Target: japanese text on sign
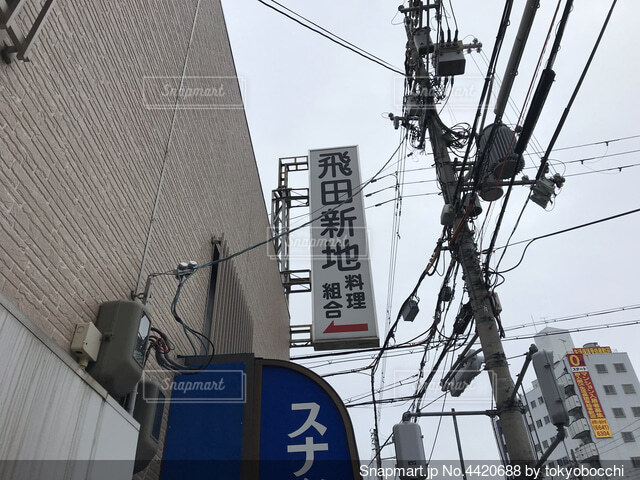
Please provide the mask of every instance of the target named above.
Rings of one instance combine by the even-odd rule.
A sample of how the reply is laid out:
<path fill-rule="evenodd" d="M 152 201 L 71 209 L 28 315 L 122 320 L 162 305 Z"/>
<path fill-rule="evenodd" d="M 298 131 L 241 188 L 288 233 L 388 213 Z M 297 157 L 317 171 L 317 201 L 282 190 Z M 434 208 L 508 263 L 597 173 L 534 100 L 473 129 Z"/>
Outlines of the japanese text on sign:
<path fill-rule="evenodd" d="M 378 346 L 378 338 L 363 207 L 357 147 L 336 148 L 310 151 L 310 206 L 312 212 L 319 212 L 318 219 L 312 226 L 312 266 L 313 318 L 312 336 L 315 349 L 352 348 L 356 346 Z"/>
<path fill-rule="evenodd" d="M 611 430 L 603 410 L 589 372 L 584 361 L 584 357 L 582 353 L 575 353 L 566 355 L 568 360 L 574 377 L 577 388 L 580 394 L 596 438 L 607 438 L 612 437 Z"/>

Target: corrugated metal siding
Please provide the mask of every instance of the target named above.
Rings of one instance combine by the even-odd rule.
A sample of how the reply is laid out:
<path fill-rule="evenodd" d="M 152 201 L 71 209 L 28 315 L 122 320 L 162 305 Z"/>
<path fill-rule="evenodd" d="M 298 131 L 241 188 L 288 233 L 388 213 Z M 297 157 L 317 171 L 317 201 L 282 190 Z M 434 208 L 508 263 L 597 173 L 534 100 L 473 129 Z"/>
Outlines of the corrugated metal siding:
<path fill-rule="evenodd" d="M 105 471 L 86 460 L 122 460 L 122 462 L 110 462 L 109 477 L 115 479 L 130 479 L 137 442 L 138 428 L 105 392 L 99 393 L 84 380 L 81 374 L 59 357 L 55 350 L 45 344 L 0 303 L 0 386 L 0 467 L 0 478 L 57 479 L 103 478 Z M 45 462 L 57 459 L 64 462 Z"/>
<path fill-rule="evenodd" d="M 243 288 L 238 276 L 234 262 L 231 260 L 220 264 L 214 304 L 214 313 L 212 335 L 213 342 L 216 347 L 216 353 L 222 354 L 235 353 L 252 353 L 253 326 Z M 222 258 L 230 254 L 226 243 L 221 242 L 220 246 Z"/>

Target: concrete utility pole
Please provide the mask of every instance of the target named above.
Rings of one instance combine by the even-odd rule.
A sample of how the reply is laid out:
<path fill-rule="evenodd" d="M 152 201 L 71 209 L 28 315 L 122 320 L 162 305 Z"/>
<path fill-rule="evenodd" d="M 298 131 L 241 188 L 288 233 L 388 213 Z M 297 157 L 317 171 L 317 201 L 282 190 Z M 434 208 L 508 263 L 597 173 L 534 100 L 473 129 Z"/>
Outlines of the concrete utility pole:
<path fill-rule="evenodd" d="M 491 295 L 485 282 L 478 252 L 473 233 L 467 223 L 468 218 L 463 210 L 456 212 L 452 230 L 457 233 L 450 245 L 451 253 L 461 266 L 476 324 L 476 330 L 480 340 L 495 399 L 496 405 L 504 434 L 508 454 L 512 465 L 531 466 L 535 464 L 534 452 L 529 441 L 527 430 L 523 415 L 517 403 L 510 402 L 514 386 L 502 344 L 496 319 L 494 316 Z M 462 192 L 455 192 L 458 180 L 449 156 L 442 129 L 433 104 L 427 114 L 426 121 L 435 161 L 437 173 L 446 203 L 452 206 L 459 204 L 455 196 Z"/>

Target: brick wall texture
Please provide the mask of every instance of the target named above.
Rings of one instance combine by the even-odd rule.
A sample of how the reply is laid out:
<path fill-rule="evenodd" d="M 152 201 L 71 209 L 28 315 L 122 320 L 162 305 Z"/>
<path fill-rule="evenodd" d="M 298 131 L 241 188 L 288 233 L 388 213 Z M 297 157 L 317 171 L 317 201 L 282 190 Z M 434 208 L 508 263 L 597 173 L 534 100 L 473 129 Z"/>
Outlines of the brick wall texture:
<path fill-rule="evenodd" d="M 226 251 L 234 252 L 268 238 L 268 222 L 244 110 L 191 108 L 195 99 L 182 99 L 179 110 L 146 107 L 150 101 L 171 107 L 177 97 L 163 94 L 165 85 L 177 86 L 185 65 L 193 86 L 218 88 L 217 96 L 204 98 L 205 105 L 239 105 L 241 100 L 220 0 L 58 0 L 31 54 L 32 63 L 0 64 L 0 290 L 63 348 L 68 348 L 76 323 L 94 320 L 101 302 L 129 298 L 132 289 L 142 289 L 148 273 L 171 270 L 181 261 L 207 262 L 211 257 L 211 237 L 223 237 Z M 252 338 L 236 339 L 233 316 L 214 320 L 212 339 L 220 353 L 251 350 L 261 357 L 288 358 L 288 313 L 275 260 L 270 259 L 265 245 L 232 260 L 224 268 L 233 270 L 241 292 L 226 293 L 248 317 L 240 322 Z M 181 330 L 168 310 L 176 288 L 176 279 L 167 276 L 155 278 L 150 306 L 156 323 L 175 341 L 178 350 L 191 353 Z M 204 270 L 188 280 L 178 308 L 187 324 L 197 329 L 202 327 L 210 271 Z M 23 25 L 36 16 L 40 2 L 33 0 L 20 14 Z M 157 464 L 144 474 L 149 478 L 157 477 Z M 149 242 L 143 270 L 139 272 L 148 238 Z M 175 77 L 165 81 L 148 77 Z"/>

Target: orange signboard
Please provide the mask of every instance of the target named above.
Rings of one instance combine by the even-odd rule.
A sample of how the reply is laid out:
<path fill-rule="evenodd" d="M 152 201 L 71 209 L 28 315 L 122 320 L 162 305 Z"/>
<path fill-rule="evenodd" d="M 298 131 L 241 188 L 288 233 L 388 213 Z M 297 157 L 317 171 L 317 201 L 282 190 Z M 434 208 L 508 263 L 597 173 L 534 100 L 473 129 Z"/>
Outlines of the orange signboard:
<path fill-rule="evenodd" d="M 607 346 L 599 346 L 595 347 L 573 348 L 573 354 L 608 354 L 612 353 L 611 347 Z"/>
<path fill-rule="evenodd" d="M 568 360 L 578 389 L 585 407 L 596 438 L 608 438 L 612 437 L 611 430 L 601 405 L 591 378 L 586 366 L 582 353 L 567 354 Z"/>

